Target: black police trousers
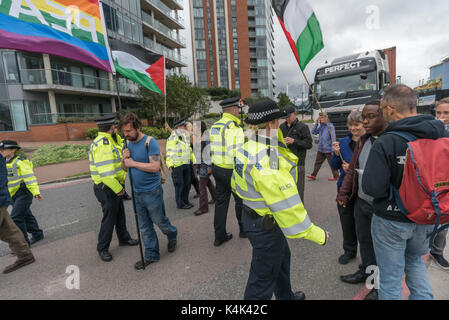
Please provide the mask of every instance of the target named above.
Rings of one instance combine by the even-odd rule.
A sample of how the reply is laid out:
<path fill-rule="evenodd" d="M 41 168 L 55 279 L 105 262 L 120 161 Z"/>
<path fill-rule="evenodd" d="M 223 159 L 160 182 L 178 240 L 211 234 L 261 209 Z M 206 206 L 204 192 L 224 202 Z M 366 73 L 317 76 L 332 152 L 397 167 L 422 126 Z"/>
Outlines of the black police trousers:
<path fill-rule="evenodd" d="M 252 258 L 249 276 L 244 295 L 244 300 L 271 300 L 274 293 L 277 300 L 290 300 L 294 299 L 294 293 L 292 292 L 290 278 L 290 263 L 291 255 L 287 240 L 277 224 L 270 230 L 263 230 L 261 225 L 262 221 L 262 217 L 245 206 L 242 218 L 243 227 L 252 246 Z"/>
<path fill-rule="evenodd" d="M 103 216 L 99 233 L 98 238 L 97 250 L 100 254 L 103 250 L 108 250 L 111 242 L 114 228 L 115 227 L 119 242 L 126 242 L 132 238 L 126 228 L 126 217 L 123 202 L 123 200 L 108 187 L 102 183 L 94 186 L 94 192 L 97 199 L 100 203 L 103 211 Z"/>
<path fill-rule="evenodd" d="M 212 173 L 214 177 L 216 184 L 216 200 L 215 207 L 214 220 L 215 240 L 224 240 L 226 237 L 226 227 L 227 215 L 231 193 L 233 194 L 235 202 L 235 209 L 236 215 L 239 225 L 240 232 L 244 231 L 241 223 L 243 208 L 242 200 L 236 194 L 232 192 L 231 185 L 232 169 L 224 169 L 213 165 Z"/>

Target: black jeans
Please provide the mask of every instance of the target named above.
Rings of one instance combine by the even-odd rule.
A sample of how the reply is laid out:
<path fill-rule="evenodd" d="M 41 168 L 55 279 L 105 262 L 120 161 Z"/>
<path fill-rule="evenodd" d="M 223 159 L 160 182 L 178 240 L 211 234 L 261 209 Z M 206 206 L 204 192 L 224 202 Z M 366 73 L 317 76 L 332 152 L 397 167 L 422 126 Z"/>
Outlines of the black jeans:
<path fill-rule="evenodd" d="M 371 234 L 371 224 L 374 211 L 372 205 L 361 198 L 357 197 L 354 207 L 355 220 L 357 237 L 360 247 L 360 251 L 362 263 L 360 266 L 361 271 L 365 273 L 367 268 L 372 265 L 376 266 L 377 264 L 374 250 L 373 246 L 373 242 Z"/>
<path fill-rule="evenodd" d="M 32 234 L 32 238 L 38 239 L 43 237 L 43 231 L 40 229 L 36 219 L 32 213 L 30 209 L 33 200 L 33 196 L 31 192 L 26 188 L 22 187 L 16 192 L 12 198 L 13 203 L 12 206 L 11 217 L 12 219 L 22 232 L 27 243 L 30 244 L 28 233 Z"/>
<path fill-rule="evenodd" d="M 112 190 L 103 184 L 98 185 L 94 185 L 94 192 L 97 199 L 101 205 L 103 213 L 100 230 L 98 237 L 97 251 L 100 253 L 105 250 L 108 250 L 111 242 L 114 228 L 115 227 L 119 242 L 126 242 L 132 238 L 126 228 L 126 217 L 122 198 L 117 196 Z"/>
<path fill-rule="evenodd" d="M 354 201 L 352 201 L 347 204 L 346 208 L 338 204 L 337 205 L 341 223 L 343 236 L 343 245 L 344 253 L 350 256 L 357 256 L 357 246 L 358 248 L 356 229 L 354 213 Z"/>
<path fill-rule="evenodd" d="M 231 193 L 233 194 L 235 202 L 235 210 L 237 219 L 239 224 L 240 232 L 243 232 L 242 221 L 243 204 L 242 201 L 236 194 L 232 193 L 231 185 L 232 169 L 224 169 L 213 165 L 212 175 L 213 174 L 216 184 L 216 199 L 214 219 L 215 240 L 224 240 L 226 237 L 226 225 L 227 215 Z"/>
<path fill-rule="evenodd" d="M 177 207 L 178 209 L 188 205 L 189 203 L 189 196 L 191 185 L 191 172 L 189 163 L 173 168 L 172 176 L 173 182 L 175 189 L 175 196 Z"/>

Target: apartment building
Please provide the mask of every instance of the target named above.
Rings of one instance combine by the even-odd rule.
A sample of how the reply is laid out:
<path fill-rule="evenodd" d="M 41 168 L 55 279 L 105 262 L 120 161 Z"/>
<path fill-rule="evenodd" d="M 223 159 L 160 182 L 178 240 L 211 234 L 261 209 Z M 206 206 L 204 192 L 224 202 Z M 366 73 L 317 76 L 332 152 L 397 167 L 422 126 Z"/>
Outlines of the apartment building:
<path fill-rule="evenodd" d="M 106 113 L 115 112 L 118 108 L 116 84 L 112 75 L 106 72 L 75 61 L 47 54 L 39 54 L 0 48 L 0 131 L 29 131 L 30 127 L 54 124 L 62 121 L 66 118 L 74 118 L 89 119 Z M 187 67 L 186 60 L 180 51 L 186 47 L 186 42 L 179 32 L 184 28 L 184 22 L 179 13 L 183 9 L 182 0 L 103 0 L 103 10 L 108 36 L 130 43 L 138 43 L 146 49 L 166 56 L 166 66 L 168 74 L 175 72 L 179 73 L 183 67 Z M 118 75 L 118 85 L 123 107 L 136 107 L 138 87 L 135 83 Z"/>
<path fill-rule="evenodd" d="M 195 84 L 202 88 L 219 87 L 225 87 L 232 90 L 240 90 L 243 98 L 259 94 L 266 97 L 274 98 L 275 80 L 274 42 L 274 13 L 272 9 L 271 1 L 259 0 L 191 0 L 191 30 L 194 71 L 194 78 Z"/>

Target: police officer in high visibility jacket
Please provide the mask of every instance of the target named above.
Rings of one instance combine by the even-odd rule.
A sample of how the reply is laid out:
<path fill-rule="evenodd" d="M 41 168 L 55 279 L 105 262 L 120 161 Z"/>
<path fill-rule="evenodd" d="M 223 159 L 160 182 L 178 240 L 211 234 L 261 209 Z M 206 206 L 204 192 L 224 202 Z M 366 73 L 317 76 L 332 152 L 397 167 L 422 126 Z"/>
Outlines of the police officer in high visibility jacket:
<path fill-rule="evenodd" d="M 244 209 L 242 220 L 243 226 L 253 248 L 253 253 L 250 272 L 245 292 L 244 299 L 257 299 L 270 300 L 274 292 L 277 299 L 301 300 L 306 298 L 303 292 L 293 293 L 290 280 L 290 251 L 286 238 L 304 238 L 321 245 L 325 244 L 328 238 L 328 233 L 313 224 L 310 220 L 300 198 L 296 187 L 297 171 L 297 158 L 286 146 L 279 128 L 278 119 L 284 115 L 274 101 L 268 99 L 257 103 L 250 107 L 246 122 L 253 133 L 241 148 L 237 150 L 232 180 L 233 190 L 242 198 Z"/>
<path fill-rule="evenodd" d="M 99 129 L 99 133 L 91 145 L 89 156 L 91 176 L 94 183 L 94 192 L 97 199 L 101 205 L 103 213 L 103 217 L 98 238 L 97 250 L 102 260 L 108 262 L 112 260 L 112 256 L 109 251 L 109 248 L 115 226 L 120 247 L 126 245 L 133 246 L 138 244 L 137 240 L 131 238 L 126 226 L 126 219 L 123 201 L 121 197 L 125 192 L 123 187 L 125 178 L 125 172 L 121 167 L 121 149 L 114 128 L 114 115 L 107 115 L 102 117 L 95 119 Z"/>
<path fill-rule="evenodd" d="M 209 132 L 210 141 L 211 159 L 213 166 L 212 171 L 216 184 L 216 199 L 214 219 L 214 225 L 215 237 L 214 246 L 219 246 L 232 238 L 232 234 L 226 232 L 226 226 L 227 214 L 231 193 L 231 179 L 235 153 L 237 149 L 243 145 L 244 139 L 244 134 L 243 129 L 239 126 L 241 122 L 238 117 L 240 113 L 239 110 L 243 105 L 239 97 L 223 100 L 220 104 L 223 111 L 223 117 L 213 124 Z M 240 231 L 239 236 L 246 239 L 246 235 L 243 230 L 241 220 L 243 209 L 241 199 L 233 193 L 235 204 L 235 209 Z"/>
<path fill-rule="evenodd" d="M 8 173 L 8 189 L 13 202 L 12 206 L 11 217 L 14 222 L 21 230 L 27 243 L 31 245 L 38 241 L 42 240 L 44 237 L 43 231 L 40 229 L 37 221 L 30 209 L 34 197 L 39 200 L 43 199 L 40 193 L 39 186 L 33 170 L 33 165 L 31 161 L 27 160 L 16 154 L 20 147 L 16 141 L 9 140 L 5 140 L 1 142 L 0 152 L 6 160 L 6 165 Z M 28 233 L 32 234 L 31 241 L 28 236 Z"/>
<path fill-rule="evenodd" d="M 178 210 L 179 209 L 191 209 L 194 205 L 189 200 L 189 196 L 191 184 L 191 180 L 190 163 L 195 163 L 195 158 L 192 150 L 190 146 L 190 136 L 187 130 L 185 120 L 181 119 L 174 124 L 175 129 L 167 140 L 166 147 L 166 164 L 171 173 L 175 189 L 175 197 Z"/>

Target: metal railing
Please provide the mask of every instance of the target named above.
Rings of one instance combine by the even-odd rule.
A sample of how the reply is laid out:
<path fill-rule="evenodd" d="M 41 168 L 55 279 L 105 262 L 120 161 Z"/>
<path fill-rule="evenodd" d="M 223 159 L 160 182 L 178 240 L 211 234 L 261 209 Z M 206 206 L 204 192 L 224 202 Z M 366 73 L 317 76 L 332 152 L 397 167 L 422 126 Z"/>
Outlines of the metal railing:
<path fill-rule="evenodd" d="M 166 36 L 184 46 L 186 46 L 186 38 L 178 34 L 163 24 L 156 20 L 153 20 L 151 16 L 145 12 L 142 12 L 142 20 L 146 23 Z"/>
<path fill-rule="evenodd" d="M 170 59 L 185 64 L 187 64 L 187 59 L 186 57 L 179 54 L 174 50 L 164 46 L 164 45 L 155 42 L 151 39 L 147 37 L 144 37 L 144 46 L 149 49 L 157 53 L 161 54 Z"/>
<path fill-rule="evenodd" d="M 102 113 L 85 113 L 81 112 L 73 113 L 67 113 L 63 112 L 61 113 L 35 113 L 30 115 L 30 124 L 34 125 L 41 124 L 49 124 L 71 122 L 90 122 L 94 120 L 94 119 L 103 115 Z"/>
<path fill-rule="evenodd" d="M 178 15 L 177 15 L 176 11 L 175 11 L 171 9 L 159 0 L 145 0 L 150 3 L 157 8 L 167 16 L 174 20 L 179 24 L 183 26 L 185 25 L 184 23 L 184 19 Z"/>
<path fill-rule="evenodd" d="M 54 69 L 49 69 L 52 74 L 52 80 L 53 84 L 86 89 L 92 89 L 106 91 L 117 91 L 114 83 L 111 89 L 109 78 L 99 77 L 83 74 Z M 38 84 L 49 84 L 46 77 L 46 69 L 22 69 L 21 72 L 22 83 L 27 85 Z M 130 80 L 123 78 L 119 78 L 119 89 L 121 93 L 136 94 L 139 90 L 139 86 Z"/>

